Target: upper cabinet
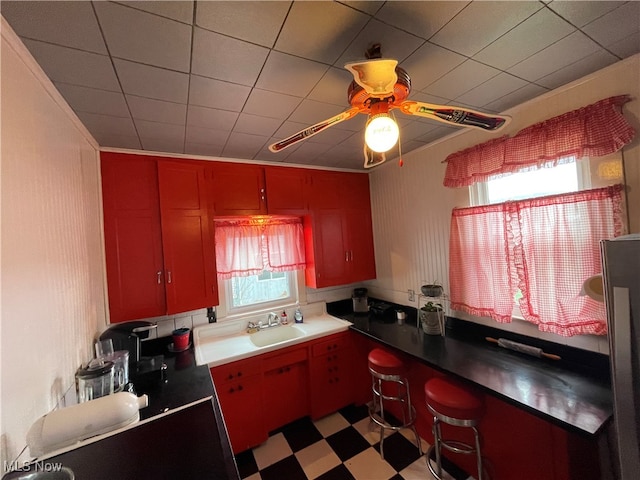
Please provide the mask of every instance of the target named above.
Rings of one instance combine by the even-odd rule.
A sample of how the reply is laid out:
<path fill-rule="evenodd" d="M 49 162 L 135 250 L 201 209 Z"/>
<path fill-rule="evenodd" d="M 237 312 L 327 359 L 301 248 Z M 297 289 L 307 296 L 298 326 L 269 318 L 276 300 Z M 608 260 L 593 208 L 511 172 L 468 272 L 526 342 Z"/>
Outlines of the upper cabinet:
<path fill-rule="evenodd" d="M 209 167 L 212 173 L 212 185 L 213 207 L 215 216 L 260 215 L 267 214 L 267 206 L 264 176 L 264 167 L 257 165 L 214 162 Z"/>
<path fill-rule="evenodd" d="M 197 162 L 163 160 L 155 157 L 102 152 L 101 157 L 107 278 L 111 323 L 182 312 L 218 304 L 213 233 L 207 206 L 207 192 L 204 166 Z"/>
<path fill-rule="evenodd" d="M 269 166 L 265 168 L 265 178 L 268 212 L 273 215 L 306 215 L 309 211 L 309 192 L 312 176 L 312 170 L 298 168 L 276 167 Z"/>

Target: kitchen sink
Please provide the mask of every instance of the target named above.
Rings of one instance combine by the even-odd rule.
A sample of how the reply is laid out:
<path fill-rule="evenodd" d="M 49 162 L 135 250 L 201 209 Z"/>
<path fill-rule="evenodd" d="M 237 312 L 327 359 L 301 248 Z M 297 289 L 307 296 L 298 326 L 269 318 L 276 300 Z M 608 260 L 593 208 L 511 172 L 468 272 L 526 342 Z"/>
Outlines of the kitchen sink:
<path fill-rule="evenodd" d="M 281 326 L 277 327 L 272 327 L 250 334 L 250 341 L 257 347 L 264 347 L 301 337 L 305 335 L 303 331 L 295 326 Z"/>

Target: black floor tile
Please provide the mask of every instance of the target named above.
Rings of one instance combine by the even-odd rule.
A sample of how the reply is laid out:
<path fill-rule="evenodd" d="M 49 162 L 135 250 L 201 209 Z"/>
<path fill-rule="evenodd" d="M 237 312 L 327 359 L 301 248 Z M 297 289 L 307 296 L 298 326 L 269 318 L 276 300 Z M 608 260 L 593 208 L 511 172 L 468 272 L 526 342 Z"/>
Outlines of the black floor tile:
<path fill-rule="evenodd" d="M 243 452 L 242 452 L 235 456 L 236 463 L 241 478 L 243 479 L 259 471 L 255 460 L 252 450 L 248 450 Z"/>
<path fill-rule="evenodd" d="M 308 480 L 303 470 L 295 456 L 289 456 L 284 459 L 274 464 L 267 467 L 260 471 L 260 475 L 263 480 Z"/>
<path fill-rule="evenodd" d="M 352 404 L 340 410 L 339 413 L 351 424 L 357 423 L 359 421 L 369 416 L 368 409 L 368 405 L 363 405 L 357 406 Z"/>
<path fill-rule="evenodd" d="M 342 463 L 317 478 L 316 480 L 356 480 L 346 467 Z"/>
<path fill-rule="evenodd" d="M 416 446 L 399 433 L 394 433 L 385 439 L 383 444 L 384 452 L 384 459 L 397 471 L 401 471 L 418 459 L 420 455 Z M 379 442 L 374 446 L 379 452 Z"/>
<path fill-rule="evenodd" d="M 294 453 L 318 441 L 322 440 L 323 436 L 318 430 L 308 416 L 306 417 L 291 423 L 280 429 Z"/>
<path fill-rule="evenodd" d="M 350 426 L 326 438 L 326 440 L 339 458 L 343 462 L 362 452 L 371 446 L 366 440 L 356 429 Z"/>

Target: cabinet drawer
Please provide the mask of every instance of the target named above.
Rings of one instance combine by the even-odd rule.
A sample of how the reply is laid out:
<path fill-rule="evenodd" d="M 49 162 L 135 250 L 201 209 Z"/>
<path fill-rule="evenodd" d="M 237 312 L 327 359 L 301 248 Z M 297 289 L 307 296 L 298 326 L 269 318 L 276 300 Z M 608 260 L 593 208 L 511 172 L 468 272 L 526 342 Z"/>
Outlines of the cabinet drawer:
<path fill-rule="evenodd" d="M 341 333 L 332 336 L 328 339 L 317 343 L 312 346 L 312 354 L 314 357 L 330 353 L 347 348 L 349 346 L 350 338 L 348 333 Z"/>
<path fill-rule="evenodd" d="M 307 348 L 298 348 L 296 349 L 265 358 L 262 363 L 264 372 L 267 372 L 285 366 L 297 363 L 307 361 Z"/>
<path fill-rule="evenodd" d="M 253 359 L 249 359 L 247 360 L 243 360 L 220 366 L 211 368 L 211 375 L 216 383 L 221 384 L 244 378 L 252 375 L 261 374 L 261 366 L 260 362 Z"/>

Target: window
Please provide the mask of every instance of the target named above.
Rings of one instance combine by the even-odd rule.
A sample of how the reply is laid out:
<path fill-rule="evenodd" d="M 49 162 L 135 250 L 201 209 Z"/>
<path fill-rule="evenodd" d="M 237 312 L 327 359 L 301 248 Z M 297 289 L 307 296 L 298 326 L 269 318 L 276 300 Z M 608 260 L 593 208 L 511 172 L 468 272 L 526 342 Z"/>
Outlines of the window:
<path fill-rule="evenodd" d="M 233 277 L 225 281 L 226 299 L 227 310 L 229 314 L 241 313 L 247 311 L 273 307 L 297 301 L 297 295 L 296 272 L 275 272 L 263 271 L 261 274 L 241 277 Z"/>

